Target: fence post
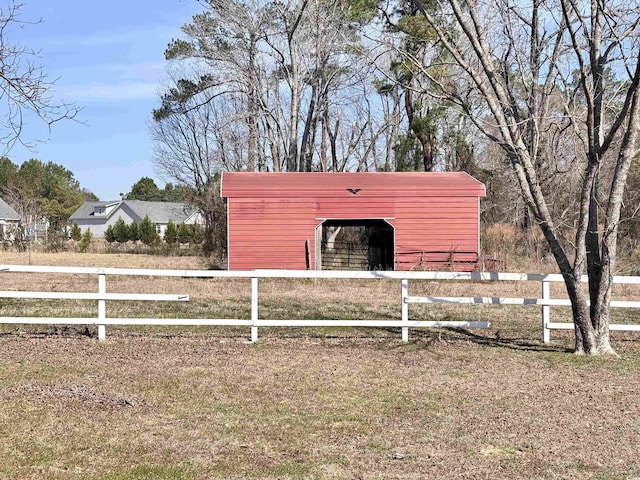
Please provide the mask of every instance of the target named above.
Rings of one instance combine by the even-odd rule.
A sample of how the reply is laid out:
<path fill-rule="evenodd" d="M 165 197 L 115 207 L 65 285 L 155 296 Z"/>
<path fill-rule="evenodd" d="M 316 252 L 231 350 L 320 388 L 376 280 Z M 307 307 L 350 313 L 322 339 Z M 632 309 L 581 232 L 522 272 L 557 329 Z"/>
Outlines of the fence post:
<path fill-rule="evenodd" d="M 106 339 L 106 328 L 104 323 L 100 323 L 100 320 L 106 319 L 106 300 L 98 300 L 98 340 L 102 341 Z M 102 294 L 106 294 L 106 274 L 102 273 L 99 273 L 98 278 L 98 293 Z"/>
<path fill-rule="evenodd" d="M 408 296 L 408 279 L 401 279 L 401 300 L 402 304 L 401 308 L 402 312 L 402 323 L 405 325 L 401 327 L 402 337 L 402 342 L 408 342 L 408 319 L 409 321 L 408 312 L 408 303 L 405 301 Z"/>
<path fill-rule="evenodd" d="M 542 305 L 542 339 L 543 343 L 548 344 L 550 341 L 550 330 L 548 327 L 550 320 L 550 305 Z M 543 279 L 542 284 L 542 300 L 550 300 L 550 282 Z"/>
<path fill-rule="evenodd" d="M 251 342 L 258 342 L 258 328 L 256 325 L 258 318 L 258 277 L 252 277 L 251 282 L 251 318 L 252 322 L 251 333 Z"/>

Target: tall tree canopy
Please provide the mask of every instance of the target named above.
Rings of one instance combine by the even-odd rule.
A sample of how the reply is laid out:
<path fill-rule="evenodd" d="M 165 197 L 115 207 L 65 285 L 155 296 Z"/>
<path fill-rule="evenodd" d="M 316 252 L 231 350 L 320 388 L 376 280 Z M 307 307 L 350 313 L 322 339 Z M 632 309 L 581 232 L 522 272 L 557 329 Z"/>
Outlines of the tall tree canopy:
<path fill-rule="evenodd" d="M 154 180 L 149 177 L 143 177 L 132 186 L 131 191 L 124 196 L 125 199 L 130 200 L 156 201 L 171 202 L 186 202 L 191 195 L 190 188 L 182 185 L 176 186 L 168 182 L 162 190 L 158 187 Z"/>
<path fill-rule="evenodd" d="M 52 162 L 45 163 L 36 159 L 31 159 L 18 166 L 5 159 L 0 159 L 0 187 L 6 201 L 12 205 L 22 217 L 28 231 L 34 224 L 41 223 L 46 218 L 55 229 L 62 228 L 70 216 L 82 203 L 86 197 L 94 195 L 82 189 L 71 171 L 60 165 Z"/>
<path fill-rule="evenodd" d="M 361 45 L 354 25 L 359 17 L 343 0 L 303 0 L 258 2 L 253 0 L 202 1 L 205 10 L 182 28 L 187 38 L 173 41 L 165 53 L 173 68 L 172 84 L 161 97 L 161 106 L 155 110 L 151 129 L 157 148 L 156 161 L 161 171 L 171 175 L 189 176 L 190 183 L 203 182 L 220 170 L 302 171 L 319 170 L 370 169 L 374 163 L 372 153 L 385 129 L 385 118 L 371 106 L 376 93 L 370 79 L 371 67 L 359 52 Z"/>

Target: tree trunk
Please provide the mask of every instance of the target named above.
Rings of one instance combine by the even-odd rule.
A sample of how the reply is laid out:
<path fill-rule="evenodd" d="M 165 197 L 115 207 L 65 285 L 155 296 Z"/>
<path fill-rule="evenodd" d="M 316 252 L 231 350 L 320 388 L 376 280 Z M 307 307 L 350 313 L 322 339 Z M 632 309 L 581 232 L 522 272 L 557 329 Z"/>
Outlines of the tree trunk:
<path fill-rule="evenodd" d="M 413 101 L 413 91 L 408 87 L 405 94 L 405 108 L 407 115 L 410 128 L 418 140 L 421 146 L 422 152 L 423 167 L 425 172 L 430 172 L 434 170 L 435 146 L 436 141 L 434 136 L 425 130 L 423 122 L 419 122 L 419 120 L 425 121 L 424 118 L 417 119 Z"/>
<path fill-rule="evenodd" d="M 287 160 L 287 171 L 294 172 L 298 170 L 299 162 L 298 139 L 299 98 L 299 92 L 298 87 L 294 82 L 298 80 L 292 80 L 290 115 L 289 122 L 289 148 Z"/>

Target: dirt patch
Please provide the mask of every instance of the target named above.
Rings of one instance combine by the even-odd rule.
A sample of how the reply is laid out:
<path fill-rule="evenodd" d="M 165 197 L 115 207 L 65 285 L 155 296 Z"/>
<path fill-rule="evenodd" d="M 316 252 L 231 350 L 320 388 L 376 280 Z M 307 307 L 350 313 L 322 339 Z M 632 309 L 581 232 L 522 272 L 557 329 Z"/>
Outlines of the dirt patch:
<path fill-rule="evenodd" d="M 86 385 L 78 385 L 62 386 L 58 385 L 49 387 L 31 383 L 17 385 L 17 387 L 9 388 L 6 393 L 13 398 L 30 397 L 34 400 L 46 401 L 51 399 L 75 401 L 115 408 L 124 407 L 133 407 L 139 405 L 136 400 L 115 394 L 110 395 L 98 392 L 94 389 Z"/>

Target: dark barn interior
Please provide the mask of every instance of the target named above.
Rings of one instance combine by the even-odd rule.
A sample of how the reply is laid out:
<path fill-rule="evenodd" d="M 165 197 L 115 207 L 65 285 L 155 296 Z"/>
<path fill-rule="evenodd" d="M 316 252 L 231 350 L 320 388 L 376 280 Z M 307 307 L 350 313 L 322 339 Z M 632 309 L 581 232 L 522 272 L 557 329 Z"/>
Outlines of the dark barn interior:
<path fill-rule="evenodd" d="M 394 229 L 389 223 L 381 219 L 351 219 L 347 220 L 327 220 L 322 223 L 321 257 L 320 262 L 322 269 L 330 269 L 393 270 L 394 262 Z"/>

